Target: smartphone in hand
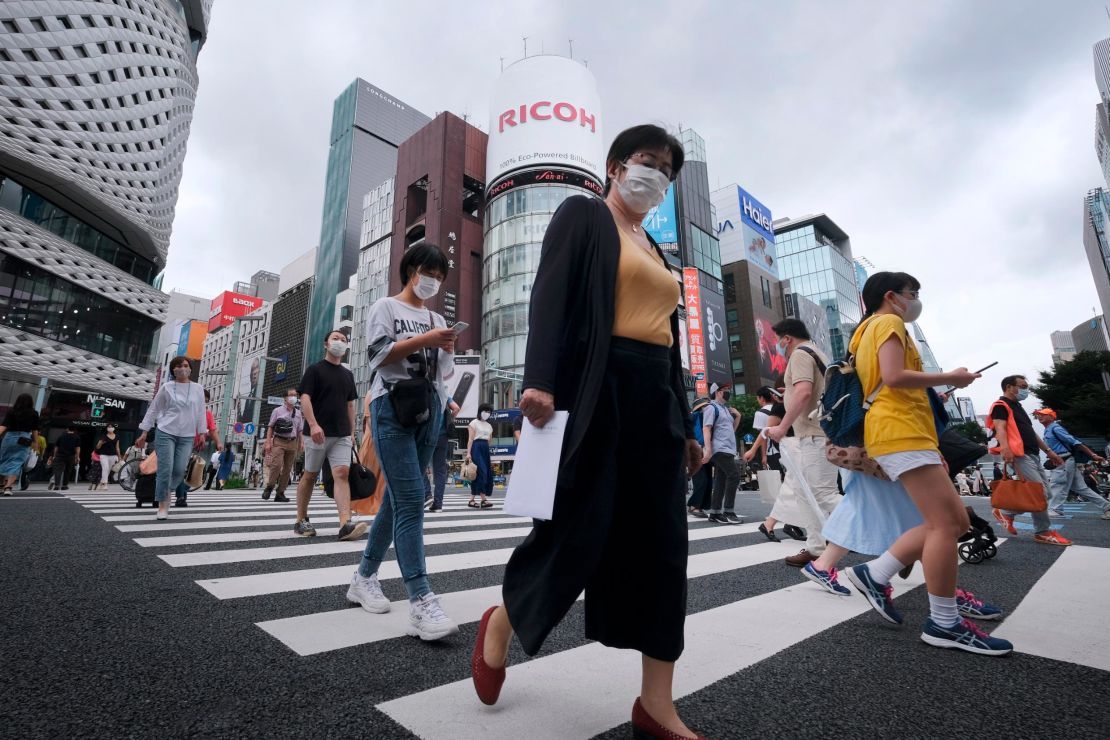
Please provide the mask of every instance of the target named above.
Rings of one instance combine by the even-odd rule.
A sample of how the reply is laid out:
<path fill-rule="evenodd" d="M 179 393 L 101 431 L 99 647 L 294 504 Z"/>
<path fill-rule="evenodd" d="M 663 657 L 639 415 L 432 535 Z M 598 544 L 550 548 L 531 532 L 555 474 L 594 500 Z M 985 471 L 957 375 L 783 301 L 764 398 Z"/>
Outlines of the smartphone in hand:
<path fill-rule="evenodd" d="M 467 322 L 458 322 L 449 328 L 452 332 L 457 336 L 470 327 Z"/>

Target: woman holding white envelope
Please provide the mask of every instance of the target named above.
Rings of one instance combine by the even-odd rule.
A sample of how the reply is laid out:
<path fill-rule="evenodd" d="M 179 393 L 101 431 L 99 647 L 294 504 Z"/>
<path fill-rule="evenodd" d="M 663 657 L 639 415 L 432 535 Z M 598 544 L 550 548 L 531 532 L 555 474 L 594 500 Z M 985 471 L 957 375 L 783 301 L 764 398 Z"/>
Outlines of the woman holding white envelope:
<path fill-rule="evenodd" d="M 471 663 L 478 697 L 486 704 L 496 703 L 505 677 L 508 646 L 515 631 L 526 654 L 535 654 L 585 590 L 585 636 L 611 647 L 639 650 L 643 656 L 643 688 L 631 711 L 634 726 L 643 737 L 695 737 L 677 716 L 672 697 L 673 666 L 682 652 L 686 597 L 687 530 L 684 477 L 698 469 L 702 453 L 694 435 L 681 372 L 677 307 L 682 295 L 659 249 L 641 225 L 648 211 L 662 202 L 685 157 L 679 141 L 659 127 L 644 124 L 618 134 L 608 154 L 605 201 L 581 195 L 568 198 L 556 212 L 545 235 L 539 268 L 532 288 L 529 336 L 520 409 L 530 424 L 542 428 L 558 410 L 569 410 L 551 520 L 536 520 L 532 533 L 515 551 L 506 568 L 502 605 L 489 608 L 482 619 Z"/>

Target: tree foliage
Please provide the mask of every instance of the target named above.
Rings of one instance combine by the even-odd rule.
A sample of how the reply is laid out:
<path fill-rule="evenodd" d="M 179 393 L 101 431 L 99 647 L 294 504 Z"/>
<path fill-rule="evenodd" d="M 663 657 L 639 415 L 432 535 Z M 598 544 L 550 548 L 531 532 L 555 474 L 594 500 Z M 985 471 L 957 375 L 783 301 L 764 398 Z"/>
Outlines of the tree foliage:
<path fill-rule="evenodd" d="M 986 432 L 978 422 L 972 420 L 951 425 L 953 430 L 970 440 L 984 445 L 988 443 L 988 438 Z"/>
<path fill-rule="evenodd" d="M 1110 394 L 1105 389 L 1102 372 L 1110 370 L 1110 352 L 1081 352 L 1070 361 L 1056 365 L 1051 370 L 1039 372 L 1039 384 L 1032 387 L 1032 391 L 1044 404 L 1057 412 L 1058 418 L 1074 436 L 1110 437 Z"/>

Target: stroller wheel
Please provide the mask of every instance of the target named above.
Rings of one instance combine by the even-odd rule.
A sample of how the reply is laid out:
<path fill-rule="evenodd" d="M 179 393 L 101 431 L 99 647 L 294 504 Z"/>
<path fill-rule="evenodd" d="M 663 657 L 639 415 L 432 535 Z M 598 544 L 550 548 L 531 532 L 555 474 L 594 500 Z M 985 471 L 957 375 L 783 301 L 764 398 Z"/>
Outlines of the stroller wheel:
<path fill-rule="evenodd" d="M 974 547 L 974 542 L 967 542 L 959 546 L 958 553 L 961 558 L 966 562 L 976 564 L 982 561 L 984 557 L 983 553 L 978 551 Z"/>
<path fill-rule="evenodd" d="M 997 546 L 992 543 L 985 549 L 984 554 L 985 558 L 989 559 L 995 557 L 997 554 Z"/>

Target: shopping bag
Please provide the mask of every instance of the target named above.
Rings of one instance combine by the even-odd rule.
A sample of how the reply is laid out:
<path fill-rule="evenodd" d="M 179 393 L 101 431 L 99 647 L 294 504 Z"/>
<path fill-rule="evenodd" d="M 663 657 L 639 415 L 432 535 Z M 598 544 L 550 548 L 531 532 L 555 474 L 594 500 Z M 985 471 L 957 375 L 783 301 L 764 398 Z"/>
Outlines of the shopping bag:
<path fill-rule="evenodd" d="M 1018 479 L 1005 478 L 991 481 L 991 507 L 1005 511 L 1034 513 L 1047 510 L 1047 501 L 1042 483 L 1025 480 L 1015 468 Z"/>
<path fill-rule="evenodd" d="M 782 481 L 781 475 L 778 470 L 770 469 L 757 471 L 757 479 L 759 498 L 762 503 L 773 505 L 778 496 Z"/>
<path fill-rule="evenodd" d="M 779 444 L 780 458 L 780 463 L 789 474 L 797 489 L 795 493 L 800 501 L 805 501 L 805 509 L 812 514 L 819 526 L 823 526 L 827 518 L 824 512 L 820 507 L 804 474 L 801 462 L 801 451 L 799 437 L 784 437 Z"/>
<path fill-rule="evenodd" d="M 358 458 L 362 466 L 374 476 L 374 485 L 371 494 L 364 498 L 352 501 L 352 511 L 362 515 L 373 515 L 377 513 L 383 500 L 386 482 L 373 443 L 372 435 L 367 427 L 360 445 Z"/>
<path fill-rule="evenodd" d="M 139 463 L 139 470 L 140 474 L 145 475 L 156 474 L 158 465 L 157 453 L 153 450 Z"/>
<path fill-rule="evenodd" d="M 474 482 L 478 475 L 478 468 L 475 462 L 464 462 L 461 467 L 461 473 L 460 477 L 464 480 Z"/>
<path fill-rule="evenodd" d="M 188 462 L 184 481 L 190 489 L 198 488 L 203 482 L 205 462 L 200 456 L 195 454 L 190 457 Z"/>

